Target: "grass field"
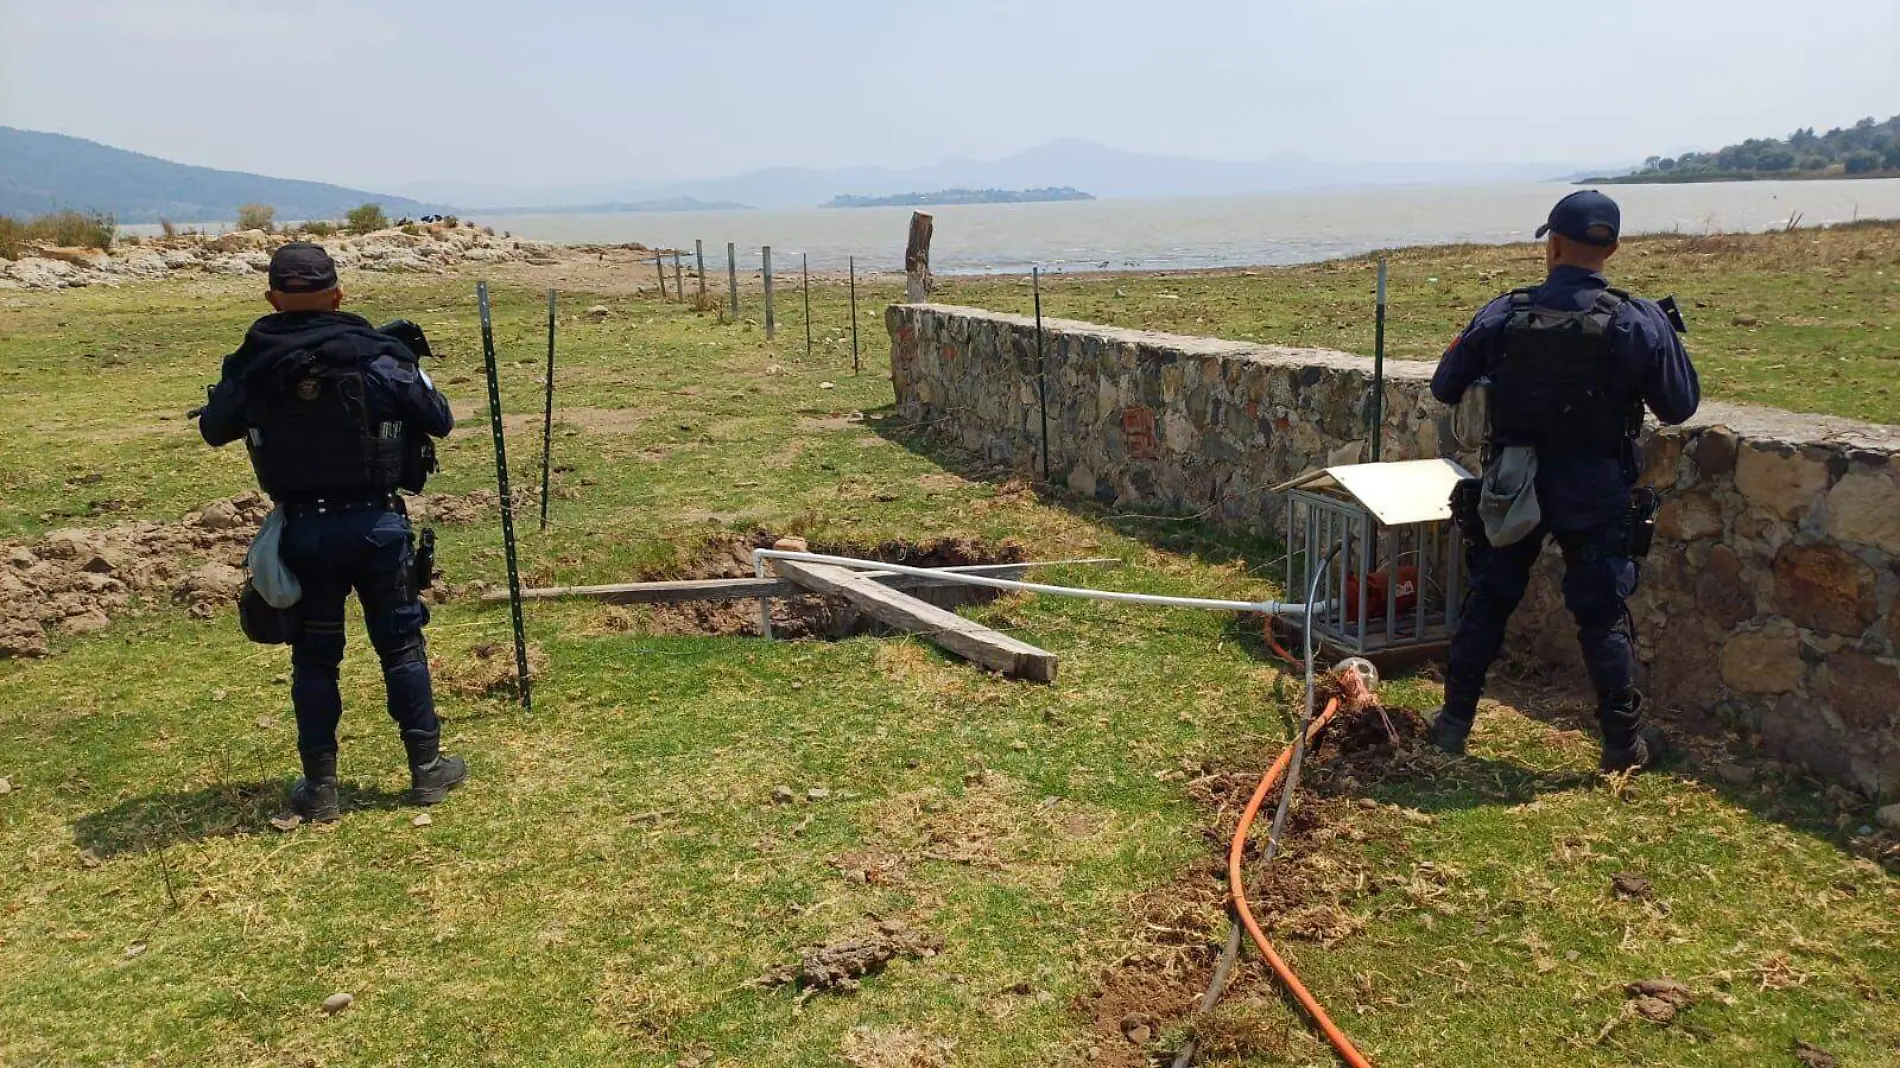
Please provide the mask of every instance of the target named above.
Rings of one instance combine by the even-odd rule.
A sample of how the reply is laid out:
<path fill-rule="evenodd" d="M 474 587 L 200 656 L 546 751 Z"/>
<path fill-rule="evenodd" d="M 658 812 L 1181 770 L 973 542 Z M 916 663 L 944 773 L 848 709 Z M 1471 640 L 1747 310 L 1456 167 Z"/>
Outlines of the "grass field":
<path fill-rule="evenodd" d="M 437 608 L 430 634 L 448 736 L 475 776 L 425 827 L 397 799 L 407 778 L 361 630 L 345 666 L 344 821 L 282 834 L 269 826 L 294 767 L 284 654 L 159 600 L 38 660 L 0 662 L 0 1065 L 45 1065 L 1132 1065 L 1184 1035 L 1176 1013 L 1206 977 L 1224 928 L 1216 870 L 1234 805 L 1286 738 L 1298 691 L 1234 619 L 1012 597 L 964 611 L 1062 655 L 1061 681 L 1044 687 L 987 677 L 909 639 L 783 642 L 677 633 L 677 618 L 581 604 L 529 606 L 530 635 L 548 659 L 532 717 L 481 687 L 507 614 L 461 597 Z M 1378 1064 L 1783 1065 L 1807 1041 L 1854 1065 L 1900 1064 L 1900 891 L 1862 803 L 1770 765 L 1744 785 L 1691 766 L 1627 786 L 1602 783 L 1568 697 L 1528 698 L 1481 719 L 1472 759 L 1364 755 L 1307 802 L 1288 864 L 1253 876 L 1279 939 L 1310 985 Z M 1045 579 L 1210 596 L 1262 596 L 1274 590 L 1276 545 L 1047 496 L 935 449 L 891 420 L 880 286 L 860 295 L 865 373 L 852 376 L 842 287 L 815 287 L 813 356 L 791 300 L 778 339 L 642 294 L 564 293 L 552 527 L 523 519 L 523 568 L 533 583 L 605 582 L 684 571 L 709 538 L 763 529 L 847 549 L 951 537 L 1020 545 L 1031 558 L 1118 557 L 1117 570 L 1045 569 Z M 183 512 L 251 485 L 242 453 L 205 449 L 183 415 L 261 304 L 245 280 L 0 296 L 0 540 Z M 1693 342 L 1716 392 L 1893 420 L 1894 229 L 1753 238 L 1707 253 L 1678 242 L 1633 243 L 1631 285 L 1706 302 Z M 1345 263 L 1236 276 L 1049 280 L 1049 314 L 1364 350 L 1369 271 Z M 1479 298 L 1517 281 L 1525 250 L 1459 249 L 1398 254 L 1392 341 L 1398 355 L 1431 356 Z M 447 357 L 432 373 L 461 406 L 483 407 L 471 280 L 373 276 L 346 280 L 365 315 L 416 318 Z M 1206 1035 L 1210 1064 L 1323 1065 L 1331 1058 L 1252 967 Z M 942 944 L 935 955 L 899 958 L 855 993 L 798 994 L 754 982 L 812 945 L 872 931 L 901 921 Z M 495 315 L 517 483 L 533 481 L 544 325 L 539 292 L 499 286 Z M 453 584 L 501 579 L 499 532 L 492 518 L 442 528 L 442 567 Z M 485 417 L 475 414 L 448 441 L 438 490 L 465 494 L 493 479 Z M 1629 1016 L 1623 984 L 1668 975 L 1689 984 L 1697 1001 L 1668 1025 Z M 940 299 L 1026 309 L 1015 280 L 953 280 Z M 1429 709 L 1435 687 L 1425 676 L 1387 684 L 1393 706 Z M 1611 889 L 1622 871 L 1652 880 L 1646 898 Z M 1786 373 L 1827 359 L 1841 379 Z M 340 990 L 356 1002 L 332 1017 L 319 1006 Z"/>

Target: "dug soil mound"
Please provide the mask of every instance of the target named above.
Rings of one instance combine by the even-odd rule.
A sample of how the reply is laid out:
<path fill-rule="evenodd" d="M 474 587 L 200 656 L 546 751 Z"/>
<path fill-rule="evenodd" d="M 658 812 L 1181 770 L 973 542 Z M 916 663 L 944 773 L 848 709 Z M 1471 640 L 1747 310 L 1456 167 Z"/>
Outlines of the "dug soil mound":
<path fill-rule="evenodd" d="M 0 543 L 0 658 L 47 656 L 51 635 L 90 633 L 107 627 L 113 619 L 140 611 L 148 604 L 170 602 L 182 605 L 195 617 L 208 618 L 230 609 L 246 578 L 242 566 L 249 544 L 272 505 L 263 494 L 255 491 L 213 502 L 173 523 L 137 521 L 101 528 L 61 528 L 35 541 Z M 412 519 L 419 525 L 428 522 L 461 523 L 494 515 L 497 495 L 491 490 L 463 495 L 422 495 L 406 499 Z"/>
<path fill-rule="evenodd" d="M 244 583 L 243 558 L 270 504 L 262 494 L 253 492 L 210 504 L 177 523 L 133 522 L 100 529 L 67 528 L 51 531 L 36 542 L 0 544 L 0 658 L 46 656 L 51 633 L 87 633 L 105 628 L 112 619 L 136 610 L 140 599 L 163 598 L 186 605 L 194 616 L 209 617 L 231 603 Z"/>
<path fill-rule="evenodd" d="M 1289 1029 L 1276 1003 L 1278 988 L 1249 946 L 1243 949 L 1219 1009 L 1202 1016 L 1195 1010 L 1216 965 L 1228 926 L 1226 854 L 1242 810 L 1279 745 L 1250 745 L 1245 761 L 1216 760 L 1191 767 L 1187 793 L 1212 814 L 1203 831 L 1207 857 L 1173 882 L 1138 898 L 1133 907 L 1133 943 L 1073 1007 L 1094 1022 L 1096 1063 L 1130 1067 L 1171 1063 L 1176 1043 L 1191 1035 L 1209 1057 L 1279 1059 L 1320 1049 L 1310 1035 Z M 1370 779 L 1420 745 L 1426 726 L 1418 714 L 1362 700 L 1344 707 L 1311 747 L 1275 860 L 1262 864 L 1278 792 L 1267 797 L 1247 845 L 1245 878 L 1252 911 L 1273 941 L 1327 949 L 1362 933 L 1370 920 L 1369 899 L 1387 884 L 1370 852 L 1403 853 L 1402 814 L 1363 798 L 1337 796 L 1339 783 Z M 1324 682 L 1318 700 L 1354 696 L 1329 679 Z"/>

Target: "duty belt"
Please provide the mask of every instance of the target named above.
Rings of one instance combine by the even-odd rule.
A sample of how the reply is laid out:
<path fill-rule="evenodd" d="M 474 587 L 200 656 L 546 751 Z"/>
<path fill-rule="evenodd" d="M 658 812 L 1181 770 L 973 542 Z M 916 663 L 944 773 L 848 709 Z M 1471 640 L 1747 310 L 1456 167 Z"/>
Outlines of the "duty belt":
<path fill-rule="evenodd" d="M 394 494 L 385 492 L 365 495 L 347 495 L 313 498 L 291 502 L 279 502 L 287 517 L 298 518 L 365 510 L 380 510 L 403 511 L 400 499 Z"/>

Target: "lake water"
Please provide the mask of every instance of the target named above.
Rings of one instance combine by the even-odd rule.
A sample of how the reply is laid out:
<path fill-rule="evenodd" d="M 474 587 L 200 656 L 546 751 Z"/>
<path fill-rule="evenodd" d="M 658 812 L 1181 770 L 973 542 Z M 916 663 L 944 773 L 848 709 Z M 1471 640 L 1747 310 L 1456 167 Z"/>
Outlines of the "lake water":
<path fill-rule="evenodd" d="M 1552 183 L 1465 187 L 1385 187 L 1236 197 L 943 206 L 926 209 L 936 216 L 931 265 L 939 273 L 1025 272 L 1033 265 L 1049 270 L 1154 269 L 1291 264 L 1410 245 L 1528 241 L 1555 201 L 1575 187 Z M 724 265 L 724 244 L 735 242 L 742 267 L 757 267 L 761 244 L 773 247 L 776 274 L 797 271 L 800 253 L 808 253 L 813 269 L 842 270 L 849 255 L 867 269 L 900 270 L 911 208 L 812 209 L 794 210 L 501 216 L 473 213 L 475 220 L 516 235 L 565 243 L 638 241 L 651 246 L 692 248 L 695 238 L 705 241 L 709 268 Z M 1747 231 L 1780 228 L 1796 213 L 1804 226 L 1900 215 L 1900 178 L 1610 187 L 1623 209 L 1625 233 Z"/>

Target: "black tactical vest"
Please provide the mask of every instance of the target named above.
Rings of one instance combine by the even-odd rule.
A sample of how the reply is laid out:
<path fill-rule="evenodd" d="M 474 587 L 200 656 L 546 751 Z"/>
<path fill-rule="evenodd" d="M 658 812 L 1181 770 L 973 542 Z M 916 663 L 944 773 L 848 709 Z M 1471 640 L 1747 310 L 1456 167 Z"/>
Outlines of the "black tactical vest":
<path fill-rule="evenodd" d="M 1510 293 L 1510 315 L 1504 328 L 1501 360 L 1491 369 L 1490 415 L 1493 447 L 1520 445 L 1615 454 L 1641 431 L 1642 403 L 1634 384 L 1621 381 L 1612 348 L 1610 326 L 1619 308 L 1630 299 L 1623 291 L 1606 288 L 1588 308 L 1577 312 L 1535 306 L 1530 288 Z"/>
<path fill-rule="evenodd" d="M 376 421 L 369 410 L 365 380 L 366 357 L 350 352 L 298 352 L 281 362 L 269 381 L 258 383 L 252 397 L 257 406 L 245 442 L 260 485 L 273 499 L 293 501 L 394 491 L 403 480 L 406 428 L 401 421 Z"/>

